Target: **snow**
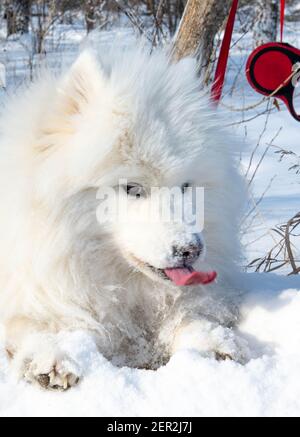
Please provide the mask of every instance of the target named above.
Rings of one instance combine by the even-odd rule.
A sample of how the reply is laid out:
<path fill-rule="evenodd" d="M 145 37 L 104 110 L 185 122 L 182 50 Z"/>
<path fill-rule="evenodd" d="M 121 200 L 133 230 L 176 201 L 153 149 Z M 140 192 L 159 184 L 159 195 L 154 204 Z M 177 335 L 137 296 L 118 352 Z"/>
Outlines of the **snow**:
<path fill-rule="evenodd" d="M 244 279 L 250 291 L 243 305 L 243 320 L 239 329 L 251 346 L 252 360 L 244 366 L 230 361 L 218 362 L 203 358 L 195 351 L 187 350 L 176 354 L 167 365 L 156 371 L 116 368 L 99 354 L 90 338 L 81 332 L 64 335 L 64 345 L 85 370 L 82 382 L 75 388 L 65 393 L 44 392 L 22 381 L 18 382 L 12 373 L 4 350 L 4 343 L 0 340 L 0 416 L 300 416 L 300 277 L 285 277 L 285 270 L 272 274 L 244 273 Z M 289 170 L 292 158 L 288 156 L 281 162 L 271 146 L 257 173 L 252 187 L 253 201 L 258 200 L 270 183 L 271 179 L 276 176 L 258 207 L 258 212 L 249 229 L 245 223 L 244 241 L 247 253 L 246 263 L 265 254 L 273 245 L 277 237 L 271 229 L 279 223 L 283 223 L 299 211 L 300 185 L 300 176 Z M 292 150 L 300 157 L 299 124 L 291 118 L 282 105 L 279 113 L 275 108 L 267 121 L 265 115 L 232 127 L 249 145 L 241 156 L 243 168 L 247 168 L 252 151 L 260 138 L 260 143 L 251 168 L 251 176 L 267 145 L 275 137 L 274 144 L 288 150 Z M 4 41 L 5 32 L 0 27 L 0 62 L 6 66 L 6 79 L 9 87 L 15 88 L 25 79 L 30 78 L 35 65 L 41 61 L 38 57 L 32 57 L 29 39 Z M 260 96 L 254 93 L 246 83 L 241 66 L 246 60 L 251 45 L 250 34 L 246 36 L 232 49 L 224 102 L 235 107 L 247 106 L 260 100 Z M 85 33 L 79 24 L 71 29 L 65 25 L 58 25 L 47 39 L 48 63 L 54 68 L 58 68 L 75 57 L 79 47 L 86 44 Z M 101 31 L 101 37 L 97 34 L 92 35 L 95 44 L 103 44 L 117 37 L 127 39 L 132 32 L 127 30 Z M 229 112 L 230 123 L 236 123 L 244 119 L 250 119 L 266 108 L 266 104 L 245 113 Z M 289 42 L 299 46 L 300 36 L 298 23 L 290 23 L 287 34 Z M 236 84 L 233 93 L 229 93 L 234 80 Z M 299 253 L 299 237 L 294 241 Z M 235 40 L 242 35 L 236 33 Z"/>
<path fill-rule="evenodd" d="M 250 293 L 243 307 L 244 320 L 240 328 L 242 334 L 249 340 L 254 358 L 245 366 L 230 361 L 220 362 L 203 358 L 195 351 L 187 350 L 176 354 L 166 366 L 154 371 L 114 367 L 98 353 L 91 339 L 81 332 L 69 334 L 64 338 L 65 346 L 71 355 L 85 370 L 85 376 L 79 386 L 66 393 L 44 392 L 23 382 L 17 383 L 9 371 L 7 359 L 3 350 L 0 353 L 0 416 L 7 416 L 258 416 L 298 416 L 300 409 L 300 380 L 299 376 L 300 360 L 299 346 L 300 342 L 300 286 L 298 278 L 281 278 L 271 274 L 245 274 L 245 278 L 254 291 Z"/>

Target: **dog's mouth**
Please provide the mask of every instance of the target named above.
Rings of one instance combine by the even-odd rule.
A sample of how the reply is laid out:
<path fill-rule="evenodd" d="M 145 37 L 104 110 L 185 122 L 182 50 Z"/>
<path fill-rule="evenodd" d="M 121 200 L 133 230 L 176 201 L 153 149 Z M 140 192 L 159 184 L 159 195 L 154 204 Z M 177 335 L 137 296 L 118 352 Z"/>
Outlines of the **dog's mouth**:
<path fill-rule="evenodd" d="M 217 273 L 214 271 L 196 271 L 192 266 L 178 267 L 167 268 L 163 269 L 157 268 L 141 261 L 136 258 L 131 256 L 134 260 L 136 265 L 142 272 L 147 274 L 151 272 L 150 276 L 154 276 L 164 281 L 171 282 L 177 286 L 207 285 L 215 281 L 217 277 Z"/>

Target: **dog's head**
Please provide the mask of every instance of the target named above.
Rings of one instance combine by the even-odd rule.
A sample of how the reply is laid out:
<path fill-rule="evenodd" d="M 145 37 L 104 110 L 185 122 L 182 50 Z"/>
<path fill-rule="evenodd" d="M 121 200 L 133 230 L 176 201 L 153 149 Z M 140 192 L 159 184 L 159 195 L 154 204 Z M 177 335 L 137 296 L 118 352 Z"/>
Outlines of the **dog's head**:
<path fill-rule="evenodd" d="M 90 232 L 96 238 L 108 237 L 114 252 L 110 259 L 119 255 L 128 265 L 157 281 L 171 281 L 178 285 L 211 282 L 215 277 L 214 273 L 204 273 L 205 269 L 213 269 L 214 265 L 204 264 L 206 248 L 203 233 L 209 245 L 216 248 L 223 200 L 216 189 L 225 177 L 227 171 L 221 161 L 217 164 L 222 138 L 215 133 L 210 110 L 201 103 L 199 87 L 195 66 L 192 61 L 185 61 L 175 65 L 170 65 L 166 56 L 160 53 L 150 56 L 141 50 L 131 54 L 119 54 L 108 63 L 101 64 L 90 52 L 81 55 L 59 86 L 53 98 L 43 124 L 39 152 L 43 177 L 39 182 L 39 192 L 44 198 L 52 192 L 54 197 L 77 198 L 77 215 L 85 211 L 85 193 L 89 193 L 89 203 L 93 192 L 92 208 L 87 208 L 97 222 L 97 229 Z M 204 209 L 210 225 L 202 232 Z M 212 214 L 216 203 L 218 203 L 218 214 Z M 205 191 L 205 208 L 202 187 Z M 114 201 L 108 204 L 108 196 Z M 214 234 L 210 231 L 214 226 Z"/>

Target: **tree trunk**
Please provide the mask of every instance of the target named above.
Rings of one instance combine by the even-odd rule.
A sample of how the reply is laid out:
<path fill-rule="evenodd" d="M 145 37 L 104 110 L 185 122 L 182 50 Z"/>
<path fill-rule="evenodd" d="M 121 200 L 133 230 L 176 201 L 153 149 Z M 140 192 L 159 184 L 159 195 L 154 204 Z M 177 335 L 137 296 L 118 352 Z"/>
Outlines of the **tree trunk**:
<path fill-rule="evenodd" d="M 260 45 L 273 41 L 276 41 L 277 33 L 277 28 L 279 16 L 279 0 L 257 0 L 256 13 L 256 18 L 254 28 L 254 46 L 257 47 Z"/>
<path fill-rule="evenodd" d="M 88 33 L 92 31 L 96 26 L 97 22 L 99 22 L 99 18 L 101 14 L 100 10 L 101 4 L 101 0 L 88 0 L 84 2 L 85 4 L 85 18 L 87 30 Z"/>
<path fill-rule="evenodd" d="M 215 36 L 222 26 L 225 20 L 228 16 L 231 4 L 231 0 L 188 0 L 175 39 L 173 50 L 173 59 L 178 60 L 187 56 L 196 56 L 201 59 L 201 64 L 206 68 L 210 63 L 211 57 L 213 52 Z"/>
<path fill-rule="evenodd" d="M 29 29 L 30 16 L 30 12 L 31 0 L 6 0 L 5 5 L 5 15 L 7 23 L 7 36 L 17 33 L 28 33 Z"/>

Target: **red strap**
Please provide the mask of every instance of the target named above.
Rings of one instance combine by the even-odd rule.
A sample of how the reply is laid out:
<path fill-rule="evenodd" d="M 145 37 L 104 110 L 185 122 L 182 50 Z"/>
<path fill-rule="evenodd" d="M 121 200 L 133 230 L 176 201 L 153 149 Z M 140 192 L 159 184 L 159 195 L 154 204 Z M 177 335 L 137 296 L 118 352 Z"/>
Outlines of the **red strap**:
<path fill-rule="evenodd" d="M 284 23 L 285 17 L 285 0 L 281 0 L 281 4 L 280 19 L 280 41 L 283 42 Z"/>
<path fill-rule="evenodd" d="M 221 47 L 220 54 L 216 70 L 214 81 L 211 92 L 211 96 L 213 101 L 218 105 L 221 98 L 224 84 L 229 54 L 233 31 L 235 19 L 236 14 L 238 6 L 238 0 L 233 0 L 233 1 L 229 16 L 225 31 L 224 38 Z M 280 35 L 281 43 L 283 40 L 284 25 L 285 15 L 285 0 L 280 0 L 281 4 L 280 19 Z"/>
<path fill-rule="evenodd" d="M 211 92 L 211 96 L 213 100 L 217 105 L 221 98 L 224 84 L 229 54 L 233 31 L 235 19 L 236 14 L 238 6 L 238 0 L 233 0 L 231 9 L 225 31 L 224 37 L 221 48 L 218 62 L 215 75 L 214 81 Z"/>

